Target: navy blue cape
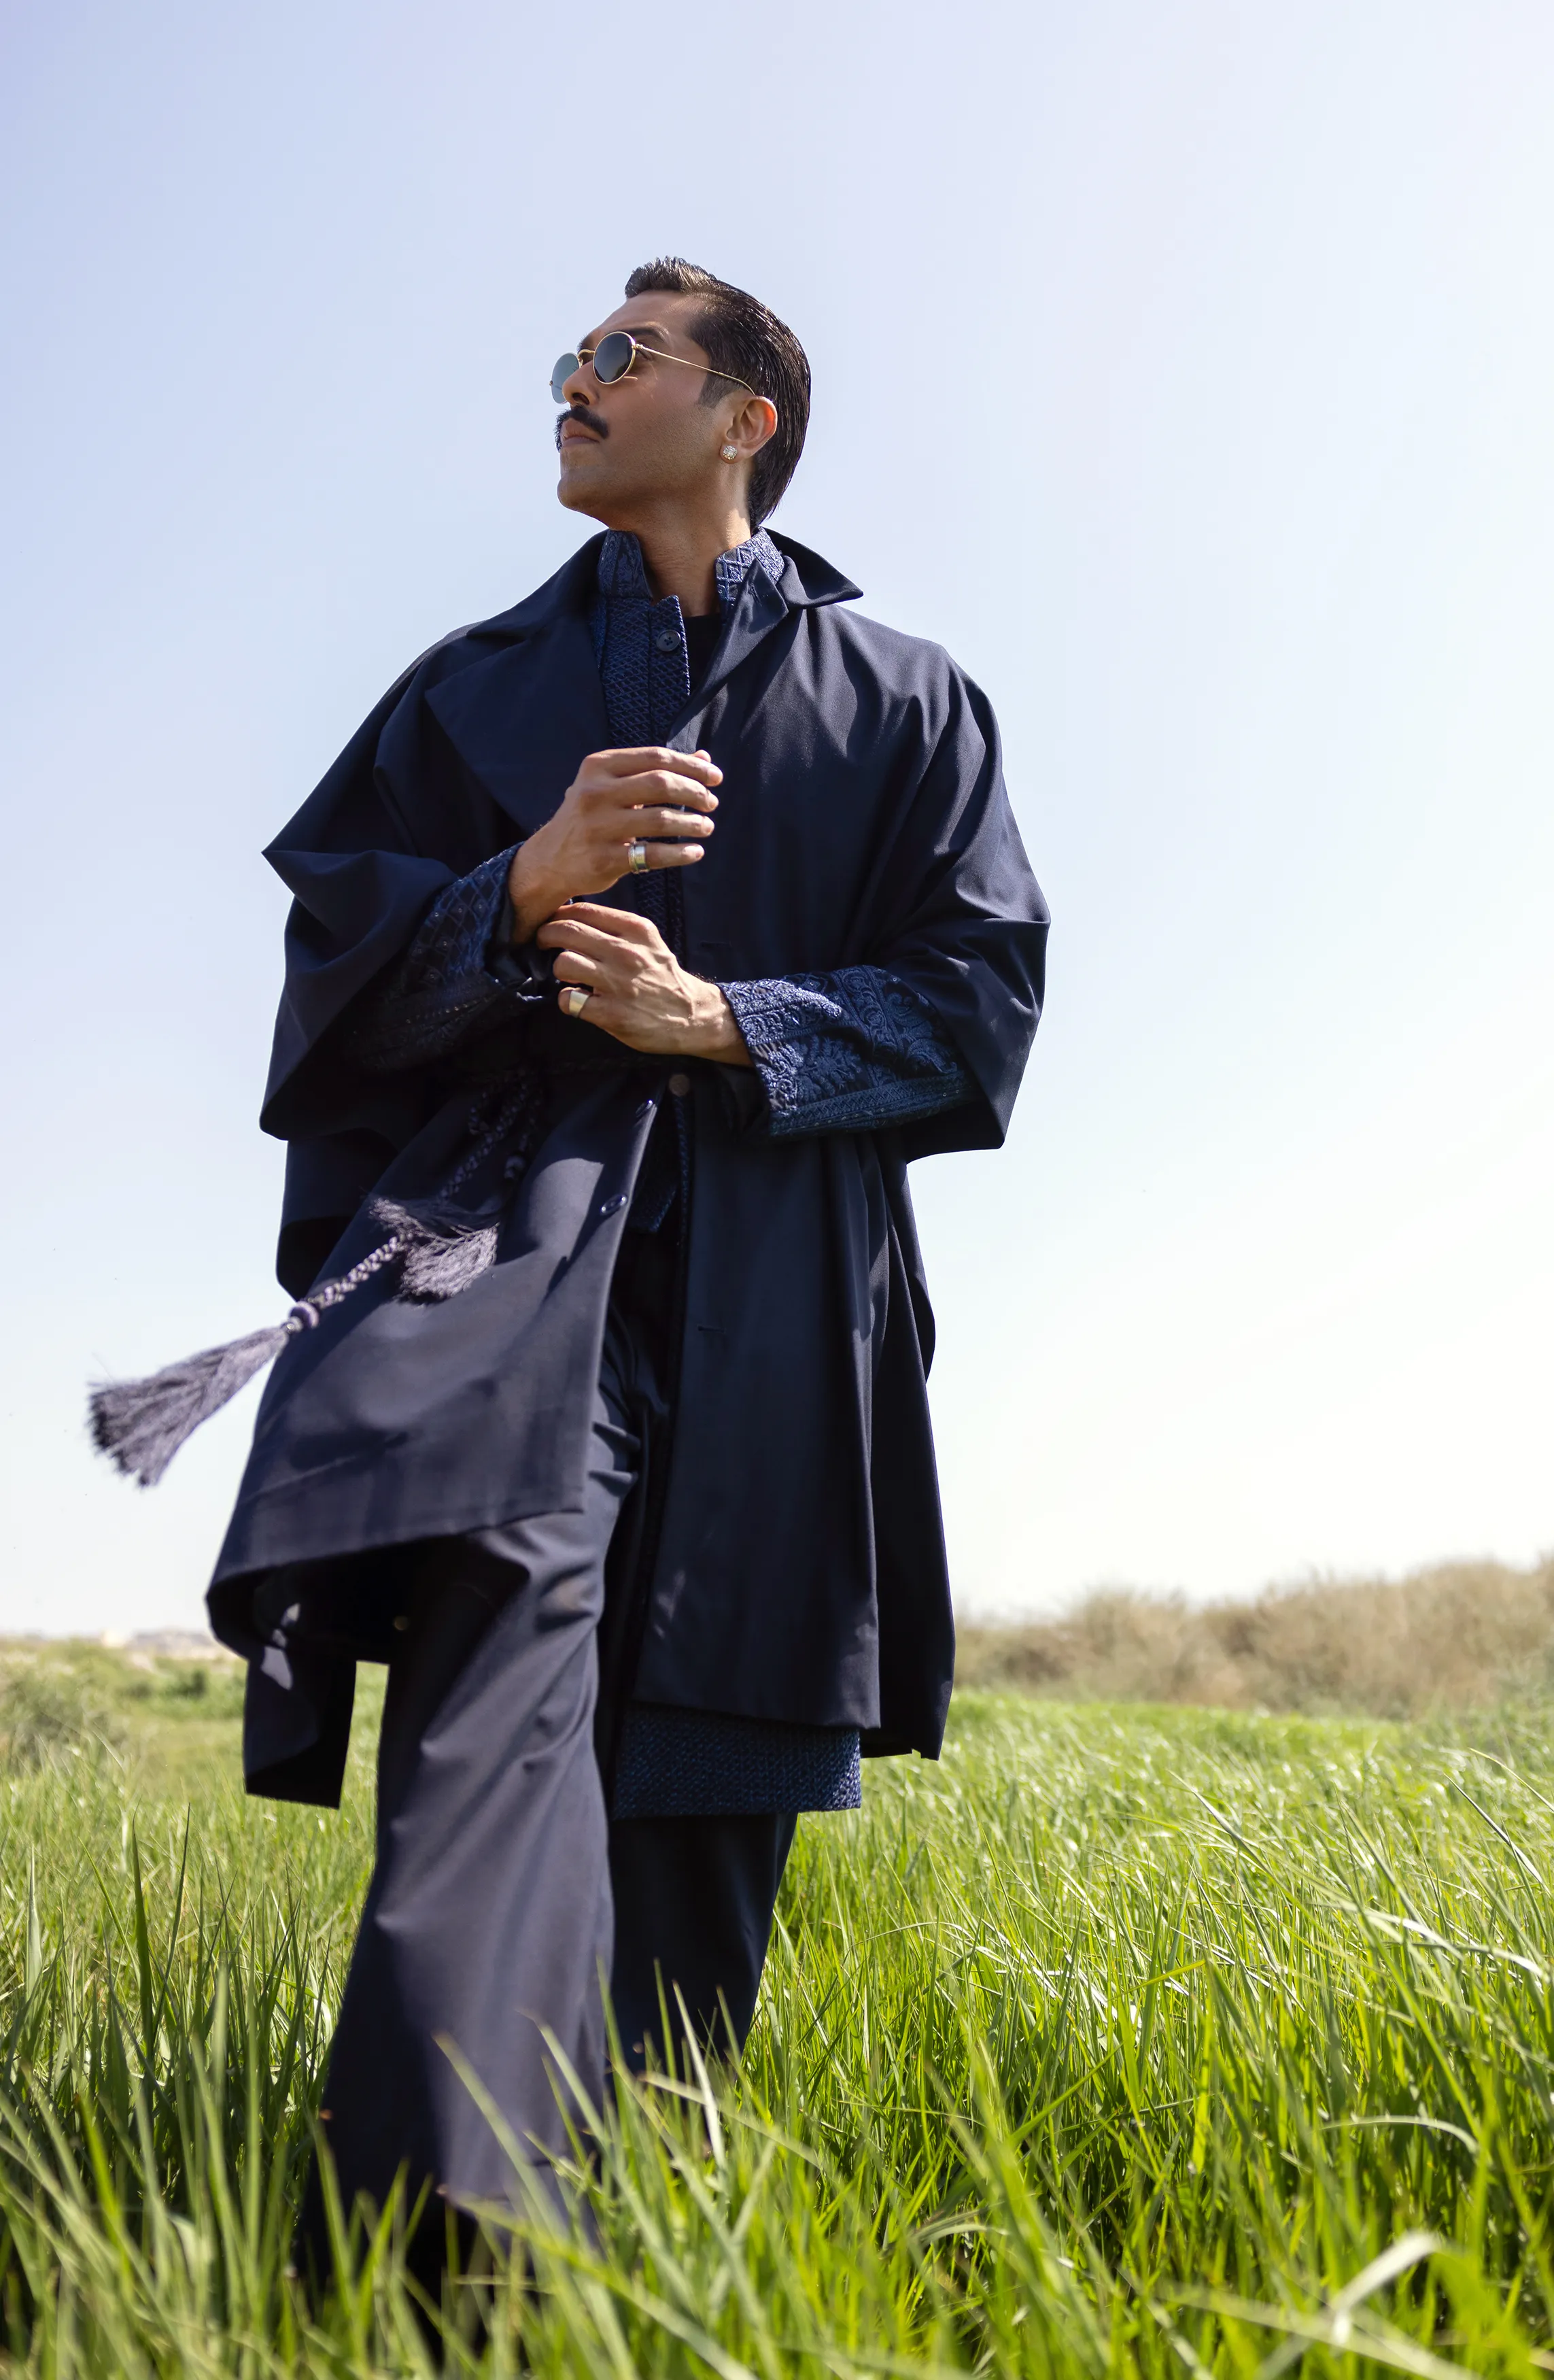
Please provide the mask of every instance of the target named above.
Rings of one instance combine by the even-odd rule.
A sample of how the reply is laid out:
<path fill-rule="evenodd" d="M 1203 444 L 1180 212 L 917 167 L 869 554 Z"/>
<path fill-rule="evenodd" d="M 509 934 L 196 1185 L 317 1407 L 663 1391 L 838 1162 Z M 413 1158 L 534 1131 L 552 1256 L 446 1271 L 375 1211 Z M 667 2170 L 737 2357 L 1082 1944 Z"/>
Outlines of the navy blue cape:
<path fill-rule="evenodd" d="M 990 708 L 943 651 L 843 608 L 859 591 L 817 556 L 784 538 L 782 583 L 750 573 L 711 671 L 669 740 L 708 749 L 723 771 L 715 838 L 683 882 L 686 965 L 723 982 L 878 965 L 931 1002 L 977 1087 L 972 1101 L 902 1130 L 768 1136 L 753 1076 L 703 1064 L 689 1070 L 692 1165 L 672 1451 L 638 1582 L 640 1661 L 625 1690 L 658 1703 L 863 1730 L 866 1752 L 939 1751 L 953 1677 L 953 1628 L 925 1383 L 934 1337 L 904 1172 L 913 1158 L 1002 1143 L 1040 1011 L 1048 914 L 1009 809 Z M 325 1802 L 337 1798 L 350 1705 L 349 1650 L 277 1653 L 275 1583 L 305 1579 L 364 1616 L 357 1639 L 387 1622 L 392 1547 L 577 1504 L 609 1285 L 637 1167 L 671 1070 L 550 1009 L 543 1019 L 556 1068 L 546 1128 L 485 1276 L 441 1305 L 399 1301 L 386 1272 L 290 1343 L 273 1371 L 210 1599 L 215 1631 L 255 1663 L 245 1763 L 255 1789 Z M 586 754 L 612 744 L 587 618 L 598 539 L 520 605 L 435 646 L 391 689 L 267 855 L 295 896 L 263 1127 L 290 1144 L 278 1272 L 294 1294 L 356 1262 L 382 1236 L 360 1208 L 374 1186 L 402 1197 L 432 1194 L 468 1143 L 471 1083 L 435 1067 L 384 1079 L 353 1065 L 340 1019 L 407 944 L 440 891 L 547 820 Z"/>

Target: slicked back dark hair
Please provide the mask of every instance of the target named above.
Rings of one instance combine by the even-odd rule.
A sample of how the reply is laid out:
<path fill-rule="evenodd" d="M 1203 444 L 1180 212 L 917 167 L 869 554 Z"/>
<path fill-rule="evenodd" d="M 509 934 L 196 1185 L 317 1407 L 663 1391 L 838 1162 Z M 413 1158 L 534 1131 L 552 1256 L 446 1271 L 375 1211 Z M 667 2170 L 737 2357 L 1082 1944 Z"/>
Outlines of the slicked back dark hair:
<path fill-rule="evenodd" d="M 770 516 L 791 480 L 804 446 L 810 404 L 810 372 L 806 354 L 792 331 L 754 297 L 681 258 L 666 256 L 636 269 L 627 280 L 624 293 L 629 300 L 653 292 L 688 296 L 704 301 L 687 326 L 690 335 L 705 351 L 716 372 L 744 382 L 775 406 L 778 418 L 775 433 L 755 457 L 749 484 L 752 527 Z M 726 391 L 728 380 L 709 374 L 704 402 L 716 403 Z"/>

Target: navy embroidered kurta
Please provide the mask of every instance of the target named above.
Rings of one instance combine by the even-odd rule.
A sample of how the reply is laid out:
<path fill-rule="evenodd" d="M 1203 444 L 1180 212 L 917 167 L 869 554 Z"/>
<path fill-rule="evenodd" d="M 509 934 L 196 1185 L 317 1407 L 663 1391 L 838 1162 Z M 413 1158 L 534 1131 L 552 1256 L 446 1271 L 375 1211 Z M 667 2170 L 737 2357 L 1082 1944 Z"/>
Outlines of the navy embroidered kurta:
<path fill-rule="evenodd" d="M 1039 1011 L 1046 913 L 1008 810 L 989 707 L 943 653 L 842 608 L 857 591 L 802 547 L 767 539 L 778 567 L 745 573 L 710 668 L 665 740 L 709 748 L 724 771 L 716 833 L 701 866 L 675 879 L 685 963 L 726 986 L 757 1059 L 757 1072 L 639 1059 L 583 1022 L 562 1019 L 544 972 L 517 965 L 469 979 L 473 1034 L 448 1051 L 449 982 L 426 987 L 427 1058 L 384 1073 L 351 1028 L 365 992 L 397 964 L 436 901 L 548 818 L 585 753 L 611 743 L 589 618 L 602 540 L 596 540 L 526 604 L 437 646 L 385 698 L 270 856 L 297 898 L 265 1123 L 291 1141 L 281 1274 L 294 1290 L 353 1262 L 372 1242 L 360 1203 L 376 1184 L 401 1199 L 432 1194 L 516 1082 L 537 1096 L 523 1157 L 494 1155 L 468 1196 L 505 1208 L 496 1266 L 446 1305 L 410 1306 L 374 1284 L 288 1347 L 273 1374 L 211 1601 L 217 1630 L 255 1661 L 248 1767 L 270 1789 L 329 1800 L 337 1790 L 351 1658 L 389 1623 L 393 1547 L 546 1510 L 572 1510 L 613 1257 L 655 1114 L 677 1094 L 689 1167 L 672 1451 L 637 1553 L 634 1694 L 651 1704 L 863 1732 L 865 1750 L 938 1749 L 953 1669 L 953 1633 L 924 1385 L 932 1336 L 904 1172 L 913 1156 L 1001 1140 Z M 882 1125 L 856 1053 L 895 1048 L 909 1096 Z"/>

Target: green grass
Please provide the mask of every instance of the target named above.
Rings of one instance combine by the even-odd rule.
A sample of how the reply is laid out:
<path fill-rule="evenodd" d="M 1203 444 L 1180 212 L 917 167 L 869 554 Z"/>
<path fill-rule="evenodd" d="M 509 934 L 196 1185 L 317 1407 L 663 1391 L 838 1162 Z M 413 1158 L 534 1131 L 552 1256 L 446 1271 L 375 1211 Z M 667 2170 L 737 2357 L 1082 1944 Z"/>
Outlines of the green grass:
<path fill-rule="evenodd" d="M 449 2294 L 443 2328 L 417 2311 L 392 2227 L 356 2252 L 353 2286 L 311 2312 L 285 2274 L 286 2242 L 325 2046 L 370 1851 L 369 1733 L 359 1727 L 346 1805 L 339 1817 L 244 1802 L 211 1761 L 230 1715 L 168 1714 L 154 1699 L 113 1751 L 65 1751 L 0 1779 L 0 2331 L 17 2373 L 174 2374 L 490 2370 L 609 2375 L 939 2372 L 1275 2380 L 1303 2359 L 1311 2373 L 1553 2370 L 1554 2298 L 1554 1755 L 1536 1708 L 1469 1731 L 963 1698 L 944 1763 L 877 1765 L 856 1818 L 806 1820 L 784 1887 L 763 2010 L 741 2074 L 626 2094 L 578 2183 L 570 2229 L 536 2210 L 490 2275 Z"/>

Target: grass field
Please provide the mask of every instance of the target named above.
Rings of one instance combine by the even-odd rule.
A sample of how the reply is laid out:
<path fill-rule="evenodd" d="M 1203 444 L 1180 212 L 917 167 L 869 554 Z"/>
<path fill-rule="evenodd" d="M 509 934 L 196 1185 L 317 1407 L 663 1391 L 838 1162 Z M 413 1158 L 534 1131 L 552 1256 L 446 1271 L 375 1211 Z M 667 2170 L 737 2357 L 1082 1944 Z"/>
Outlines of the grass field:
<path fill-rule="evenodd" d="M 856 1818 L 806 1820 L 784 1888 L 763 2010 L 741 2076 L 643 2090 L 613 2114 L 570 2231 L 536 2216 L 490 2279 L 454 2295 L 441 2339 L 416 2312 L 392 2235 L 360 2253 L 355 2284 L 314 2313 L 285 2276 L 290 2216 L 370 1844 L 369 1708 L 340 1816 L 245 1803 L 234 1790 L 234 1681 L 176 1663 L 134 1675 L 112 1656 L 84 1653 L 49 1682 L 36 1659 L 0 1712 L 11 1755 L 0 1798 L 0 2368 L 42 2374 L 356 2374 L 461 2369 L 596 2374 L 1147 2374 L 1272 2380 L 1286 2371 L 1554 2371 L 1554 1760 L 1541 1704 L 1475 1727 L 1295 1719 L 962 1697 L 943 1764 L 877 1765 Z"/>

